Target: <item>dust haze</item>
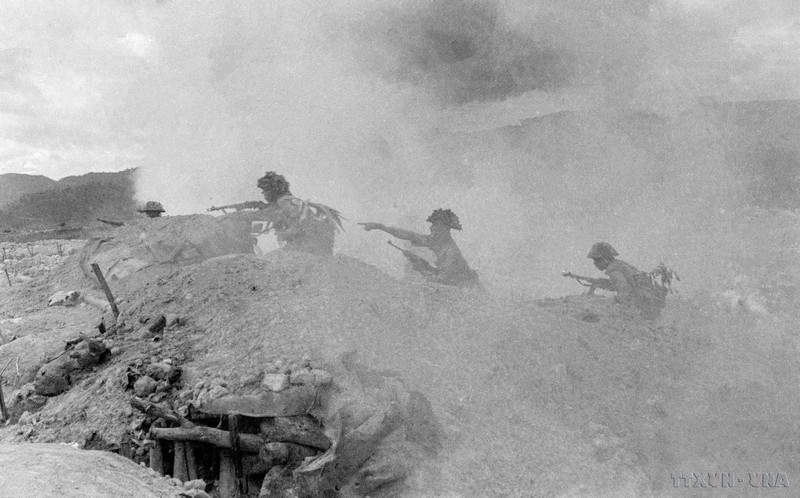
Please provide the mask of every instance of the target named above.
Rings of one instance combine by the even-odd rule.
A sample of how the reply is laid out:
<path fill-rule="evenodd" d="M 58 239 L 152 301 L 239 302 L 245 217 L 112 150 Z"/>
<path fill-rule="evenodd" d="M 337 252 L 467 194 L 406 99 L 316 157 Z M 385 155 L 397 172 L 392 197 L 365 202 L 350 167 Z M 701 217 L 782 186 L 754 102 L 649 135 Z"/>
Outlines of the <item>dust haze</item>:
<path fill-rule="evenodd" d="M 125 151 L 124 166 L 138 166 L 138 199 L 162 201 L 169 215 L 206 213 L 206 208 L 261 198 L 255 180 L 271 169 L 286 175 L 294 195 L 331 205 L 348 219 L 335 250 L 400 277 L 404 259 L 386 244 L 386 234 L 362 231 L 356 222 L 376 221 L 425 233 L 429 212 L 442 206 L 456 211 L 465 229 L 452 235 L 494 298 L 469 296 L 449 310 L 420 298 L 417 308 L 375 292 L 386 313 L 333 312 L 342 330 L 299 324 L 325 340 L 327 354 L 356 345 L 372 367 L 395 368 L 428 393 L 450 425 L 464 430 L 454 435 L 459 451 L 447 456 L 444 484 L 521 481 L 544 468 L 556 471 L 531 478 L 563 479 L 560 466 L 579 474 L 561 455 L 593 459 L 597 437 L 579 434 L 591 423 L 602 425 L 625 443 L 632 461 L 599 460 L 610 468 L 647 470 L 647 480 L 667 489 L 672 471 L 773 471 L 798 459 L 793 439 L 798 392 L 796 290 L 800 284 L 797 229 L 800 104 L 797 31 L 800 6 L 790 1 L 679 0 L 523 1 L 169 1 L 88 2 L 58 11 L 36 4 L 45 15 L 25 25 L 50 30 L 49 20 L 59 26 L 51 62 L 63 53 L 73 69 L 100 67 L 93 97 L 109 105 L 59 124 L 77 134 L 80 120 L 97 124 L 88 140 Z M 606 301 L 576 296 L 562 300 L 531 300 L 579 294 L 583 289 L 561 275 L 561 269 L 599 277 L 586 254 L 596 240 L 609 241 L 625 260 L 646 272 L 662 261 L 682 276 L 661 320 L 645 324 L 621 318 Z M 239 344 L 258 337 L 272 310 L 264 299 L 255 318 L 239 311 L 220 319 L 216 308 L 197 304 L 196 310 Z M 0 76 L 0 88 L 26 90 L 16 73 L 45 61 L 15 51 L 4 55 L 10 69 Z M 104 63 L 58 47 L 62 39 L 79 48 L 99 39 L 112 42 Z M 140 290 L 155 306 L 186 290 L 177 282 Z M 635 483 L 623 474 L 614 482 L 596 464 L 586 482 Z M 334 291 L 324 297 L 361 306 L 333 277 Z M 232 260 L 218 259 L 219 272 L 203 276 L 210 282 L 222 274 L 239 284 L 240 273 L 222 271 Z M 329 319 L 325 309 L 308 309 L 291 317 Z M 213 301 L 216 290 L 196 283 L 196 289 Z M 529 458 L 554 456 L 548 468 Z M 587 496 L 590 491 L 577 487 L 564 496 Z M 295 347 L 278 340 L 264 348 Z M 26 130 L 43 141 L 47 130 Z"/>
<path fill-rule="evenodd" d="M 203 212 L 207 207 L 259 198 L 254 180 L 270 169 L 286 174 L 296 195 L 321 201 L 340 209 L 351 222 L 373 220 L 426 231 L 425 216 L 436 207 L 450 207 L 461 217 L 465 230 L 456 236 L 467 257 L 491 284 L 538 296 L 563 294 L 575 289 L 559 278 L 561 268 L 593 272 L 585 254 L 593 240 L 610 240 L 628 261 L 648 269 L 663 260 L 687 276 L 685 290 L 695 290 L 723 271 L 717 251 L 731 245 L 734 232 L 720 228 L 745 205 L 746 177 L 732 168 L 725 156 L 732 136 L 719 112 L 700 104 L 705 97 L 727 100 L 797 96 L 777 72 L 759 73 L 770 61 L 757 59 L 757 50 L 728 35 L 747 32 L 742 12 L 719 17 L 723 4 L 609 0 L 588 6 L 585 2 L 353 2 L 203 2 L 202 7 L 180 1 L 138 6 L 151 19 L 149 57 L 132 83 L 116 119 L 144 133 L 139 197 L 164 201 L 171 214 Z M 340 251 L 397 272 L 396 258 L 379 235 L 363 233 L 352 223 L 337 244 Z M 767 9 L 746 19 L 753 27 L 768 22 Z M 761 73 L 758 88 L 747 78 Z"/>

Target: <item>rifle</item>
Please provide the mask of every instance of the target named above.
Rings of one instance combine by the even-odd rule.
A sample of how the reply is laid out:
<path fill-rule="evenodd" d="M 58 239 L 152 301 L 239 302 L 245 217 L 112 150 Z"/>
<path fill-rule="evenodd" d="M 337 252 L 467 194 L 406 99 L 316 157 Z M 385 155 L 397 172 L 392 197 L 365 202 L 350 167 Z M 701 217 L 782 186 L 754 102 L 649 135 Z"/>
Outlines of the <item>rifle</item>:
<path fill-rule="evenodd" d="M 411 264 L 414 270 L 424 275 L 434 275 L 438 272 L 432 265 L 423 258 L 408 250 L 399 247 L 390 240 L 386 242 L 393 247 L 401 251 Z"/>
<path fill-rule="evenodd" d="M 98 222 L 99 221 L 116 227 L 124 226 L 124 222 L 115 221 L 102 219 L 100 218 L 96 218 Z"/>
<path fill-rule="evenodd" d="M 238 212 L 244 209 L 255 209 L 260 210 L 268 207 L 267 203 L 263 201 L 248 201 L 241 203 L 222 206 L 213 206 L 207 209 L 208 212 L 214 211 L 221 210 L 226 213 L 225 209 L 233 209 Z"/>
<path fill-rule="evenodd" d="M 574 274 L 566 270 L 562 270 L 562 276 L 575 279 L 579 284 L 589 288 L 587 294 L 593 295 L 601 279 L 598 279 Z"/>

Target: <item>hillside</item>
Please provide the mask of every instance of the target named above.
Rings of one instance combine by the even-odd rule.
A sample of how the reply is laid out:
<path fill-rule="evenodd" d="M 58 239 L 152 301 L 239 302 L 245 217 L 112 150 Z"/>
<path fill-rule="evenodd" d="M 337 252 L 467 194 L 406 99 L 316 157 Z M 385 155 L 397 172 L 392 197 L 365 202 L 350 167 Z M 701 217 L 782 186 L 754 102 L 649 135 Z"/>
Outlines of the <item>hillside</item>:
<path fill-rule="evenodd" d="M 31 192 L 18 196 L 15 201 L 4 205 L 0 211 L 0 230 L 21 230 L 50 229 L 65 225 L 82 226 L 92 222 L 99 217 L 109 219 L 124 220 L 133 218 L 137 206 L 133 198 L 135 192 L 134 177 L 135 170 L 127 170 L 116 173 L 91 173 L 77 177 L 67 177 L 57 182 L 52 182 L 49 188 Z M 35 177 L 18 178 L 19 184 L 30 191 L 33 187 Z"/>
<path fill-rule="evenodd" d="M 615 308 L 607 297 L 571 296 L 560 299 L 521 301 L 504 296 L 394 279 L 359 261 L 342 255 L 327 258 L 277 251 L 261 257 L 238 253 L 238 243 L 231 238 L 230 255 L 218 256 L 225 243 L 224 227 L 206 216 L 145 220 L 62 260 L 64 265 L 38 271 L 26 284 L 3 288 L 4 316 L 20 321 L 7 324 L 24 337 L 0 347 L 2 364 L 50 337 L 51 358 L 63 348 L 64 334 L 52 335 L 46 323 L 68 323 L 74 333 L 94 334 L 101 312 L 87 307 L 45 308 L 48 295 L 75 287 L 102 297 L 81 269 L 81 262 L 100 261 L 122 310 L 113 336 L 100 337 L 112 350 L 111 358 L 74 378 L 68 391 L 49 398 L 34 418 L 0 431 L 0 440 L 7 442 L 77 442 L 84 447 L 123 452 L 125 445 L 141 448 L 131 458 L 147 462 L 147 428 L 154 420 L 131 409 L 132 381 L 144 372 L 179 367 L 181 380 L 149 397 L 183 414 L 222 394 L 242 400 L 265 389 L 262 379 L 278 365 L 310 364 L 333 373 L 332 390 L 324 392 L 318 416 L 326 431 L 335 425 L 335 406 L 350 407 L 361 421 L 395 387 L 402 401 L 412 391 L 428 400 L 436 420 L 427 436 L 440 442 L 432 452 L 420 455 L 404 447 L 381 445 L 383 458 L 405 465 L 402 493 L 370 492 L 369 496 L 683 496 L 686 490 L 673 488 L 670 474 L 723 470 L 738 473 L 796 468 L 800 458 L 790 441 L 800 436 L 793 411 L 800 396 L 795 319 L 752 311 L 743 304 L 673 298 L 661 319 L 649 323 Z M 175 258 L 145 261 L 145 244 Z M 170 249 L 190 233 L 194 238 L 184 251 Z M 2 375 L 6 387 L 20 381 L 9 369 Z M 119 272 L 138 253 L 137 269 Z M 166 316 L 164 329 L 152 328 L 160 316 Z M 213 243 L 217 249 L 206 253 L 202 248 Z M 789 496 L 774 488 L 770 496 Z"/>
<path fill-rule="evenodd" d="M 27 194 L 44 191 L 56 187 L 57 183 L 56 181 L 41 175 L 31 175 L 15 173 L 0 174 L 0 209 L 9 204 L 13 203 L 23 196 Z"/>

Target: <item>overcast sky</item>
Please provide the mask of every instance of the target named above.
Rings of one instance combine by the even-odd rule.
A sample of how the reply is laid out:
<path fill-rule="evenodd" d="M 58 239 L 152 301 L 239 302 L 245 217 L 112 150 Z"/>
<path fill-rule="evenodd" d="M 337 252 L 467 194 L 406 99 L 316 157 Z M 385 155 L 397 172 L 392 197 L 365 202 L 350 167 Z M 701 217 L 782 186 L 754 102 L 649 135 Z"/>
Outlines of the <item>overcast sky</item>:
<path fill-rule="evenodd" d="M 436 121 L 435 113 L 458 117 L 459 109 L 500 109 L 500 113 L 540 112 L 553 102 L 639 107 L 659 111 L 707 94 L 723 100 L 799 98 L 800 83 L 800 2 L 789 0 L 660 0 L 437 2 L 368 2 L 348 0 L 310 2 L 89 0 L 2 0 L 0 31 L 0 173 L 16 172 L 59 177 L 91 171 L 110 171 L 152 163 L 167 145 L 157 139 L 205 113 L 219 117 L 217 136 L 225 143 L 207 154 L 232 155 L 242 136 L 249 90 L 270 92 L 271 86 L 256 87 L 247 82 L 260 74 L 241 67 L 273 65 L 283 71 L 281 85 L 305 88 L 291 97 L 296 103 L 276 102 L 287 113 L 315 112 L 298 101 L 324 106 L 328 89 L 335 104 L 358 106 L 359 88 L 351 88 L 346 97 L 336 85 L 346 82 L 326 60 L 361 74 L 356 85 L 365 84 L 364 98 L 394 102 L 385 119 Z M 171 140 L 190 155 L 193 143 L 190 126 Z M 427 102 L 424 108 L 408 106 L 410 100 Z M 294 117 L 285 126 L 302 127 Z"/>

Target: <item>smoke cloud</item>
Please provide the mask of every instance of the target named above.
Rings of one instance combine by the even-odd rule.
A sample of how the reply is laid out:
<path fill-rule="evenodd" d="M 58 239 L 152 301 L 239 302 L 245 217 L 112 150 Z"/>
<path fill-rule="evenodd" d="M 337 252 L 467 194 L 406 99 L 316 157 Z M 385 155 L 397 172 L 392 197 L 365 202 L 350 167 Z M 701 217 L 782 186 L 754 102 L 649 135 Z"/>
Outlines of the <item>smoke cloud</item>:
<path fill-rule="evenodd" d="M 139 166 L 139 200 L 160 199 L 170 214 L 203 213 L 206 207 L 259 198 L 254 181 L 269 169 L 286 174 L 295 194 L 337 207 L 352 221 L 380 221 L 426 232 L 425 218 L 435 207 L 453 208 L 466 229 L 454 235 L 467 257 L 490 284 L 540 296 L 575 292 L 559 275 L 562 266 L 585 273 L 595 272 L 585 257 L 591 242 L 607 239 L 631 262 L 647 270 L 661 260 L 697 277 L 685 285 L 699 290 L 720 267 L 715 262 L 720 247 L 734 247 L 729 229 L 740 207 L 753 201 L 746 165 L 730 159 L 731 120 L 721 101 L 798 98 L 796 59 L 799 8 L 792 2 L 760 2 L 759 9 L 725 0 L 483 1 L 379 1 L 277 2 L 206 0 L 199 2 L 82 2 L 53 8 L 49 3 L 10 3 L 16 24 L 4 26 L 17 37 L 3 54 L 2 103 L 15 163 L 26 168 L 105 161 L 105 170 Z M 351 224 L 337 244 L 339 250 L 398 273 L 401 265 L 382 237 Z M 58 160 L 51 158 L 55 142 L 60 143 Z M 780 149 L 774 157 L 792 156 Z"/>

